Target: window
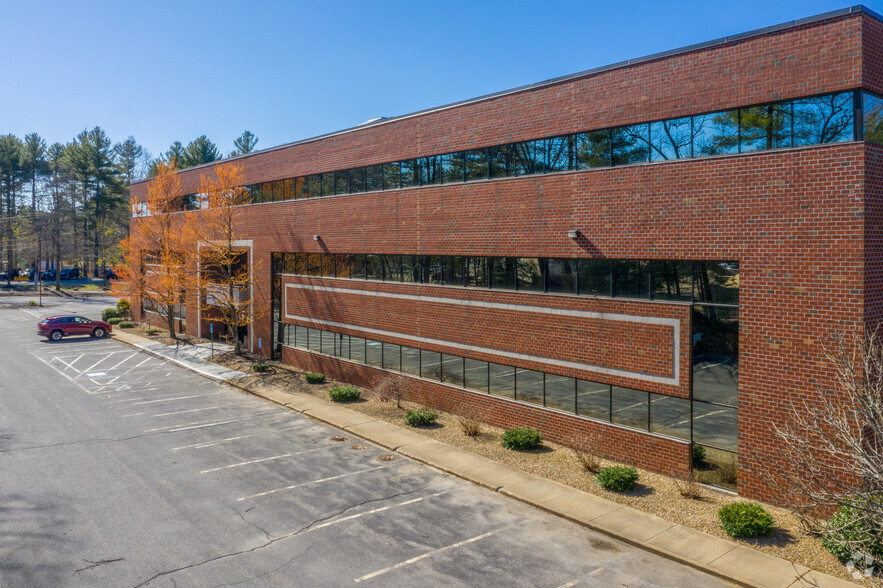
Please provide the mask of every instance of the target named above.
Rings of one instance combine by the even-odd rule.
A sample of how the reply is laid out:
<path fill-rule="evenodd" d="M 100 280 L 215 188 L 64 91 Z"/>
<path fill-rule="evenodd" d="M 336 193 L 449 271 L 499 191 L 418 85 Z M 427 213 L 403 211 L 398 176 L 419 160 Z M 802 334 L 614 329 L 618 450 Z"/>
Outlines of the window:
<path fill-rule="evenodd" d="M 614 260 L 612 264 L 613 274 L 613 296 L 620 296 L 638 298 L 649 298 L 649 262 L 640 260 Z"/>
<path fill-rule="evenodd" d="M 365 363 L 382 367 L 383 344 L 381 342 L 367 339 L 365 341 Z"/>
<path fill-rule="evenodd" d="M 341 334 L 338 339 L 338 356 L 345 358 L 350 358 L 350 336 Z"/>
<path fill-rule="evenodd" d="M 366 168 L 360 167 L 350 170 L 350 176 L 349 180 L 350 184 L 349 188 L 351 193 L 361 193 L 366 191 Z"/>
<path fill-rule="evenodd" d="M 566 136 L 551 138 L 546 140 L 545 149 L 545 158 L 544 171 L 548 172 L 565 171 L 574 168 L 573 145 L 573 138 L 570 134 Z"/>
<path fill-rule="evenodd" d="M 843 93 L 794 101 L 794 145 L 808 145 L 853 140 L 853 120 L 854 114 L 852 92 Z"/>
<path fill-rule="evenodd" d="M 365 179 L 365 191 L 369 192 L 381 190 L 383 189 L 383 181 L 384 177 L 383 170 L 383 165 L 376 165 L 365 167 L 366 172 Z M 395 185 L 391 185 L 390 188 L 398 188 L 398 179 L 396 179 Z"/>
<path fill-rule="evenodd" d="M 321 331 L 316 329 L 310 328 L 308 330 L 308 347 L 310 351 L 321 352 Z"/>
<path fill-rule="evenodd" d="M 597 296 L 611 296 L 611 264 L 610 260 L 600 259 L 580 259 L 578 262 L 578 292 L 580 295 Z"/>
<path fill-rule="evenodd" d="M 383 255 L 382 258 L 383 272 L 384 280 L 390 281 L 401 282 L 402 280 L 401 267 L 401 255 Z"/>
<path fill-rule="evenodd" d="M 437 352 L 422 350 L 421 353 L 421 376 L 432 380 L 441 381 L 442 375 L 441 358 L 441 354 Z"/>
<path fill-rule="evenodd" d="M 463 358 L 461 357 L 446 354 L 442 354 L 441 377 L 440 381 L 459 386 L 464 386 L 464 371 Z"/>
<path fill-rule="evenodd" d="M 294 190 L 294 179 L 287 179 L 283 181 L 283 200 L 290 200 L 295 197 Z"/>
<path fill-rule="evenodd" d="M 397 189 L 401 187 L 402 164 L 399 162 L 382 164 L 382 189 L 386 190 Z"/>
<path fill-rule="evenodd" d="M 598 167 L 609 167 L 611 164 L 611 134 L 609 130 L 595 131 L 575 135 L 575 165 L 576 169 L 582 169 Z"/>
<path fill-rule="evenodd" d="M 464 377 L 465 381 L 464 386 L 473 389 L 486 392 L 488 391 L 488 362 L 469 358 L 465 358 L 464 363 Z"/>
<path fill-rule="evenodd" d="M 438 160 L 440 171 L 441 183 L 460 183 L 464 181 L 464 163 L 461 153 L 453 153 L 439 156 Z"/>
<path fill-rule="evenodd" d="M 401 255 L 402 271 L 402 277 L 404 282 L 420 282 L 420 267 L 415 255 Z"/>
<path fill-rule="evenodd" d="M 520 291 L 534 291 L 543 292 L 544 288 L 543 277 L 540 266 L 540 260 L 537 258 L 517 258 L 517 289 Z"/>
<path fill-rule="evenodd" d="M 495 257 L 489 259 L 491 275 L 491 287 L 497 289 L 507 289 L 514 290 L 516 278 L 516 258 Z"/>
<path fill-rule="evenodd" d="M 548 407 L 572 413 L 576 413 L 576 380 L 573 378 L 549 373 L 545 373 L 545 406 Z"/>
<path fill-rule="evenodd" d="M 540 405 L 544 405 L 544 376 L 543 372 L 521 368 L 517 368 L 515 376 L 516 388 L 516 399 Z"/>
<path fill-rule="evenodd" d="M 466 181 L 481 180 L 489 178 L 488 153 L 486 149 L 475 149 L 463 153 L 465 168 Z"/>
<path fill-rule="evenodd" d="M 722 262 L 700 261 L 694 263 L 694 279 L 693 292 L 697 302 L 717 304 L 731 304 L 735 305 L 739 303 L 739 267 L 738 262 Z"/>
<path fill-rule="evenodd" d="M 650 130 L 651 161 L 660 161 L 687 158 L 692 157 L 692 117 L 669 120 L 651 123 Z"/>
<path fill-rule="evenodd" d="M 576 260 L 564 259 L 547 259 L 548 285 L 548 292 L 553 293 L 576 294 L 576 274 Z"/>
<path fill-rule="evenodd" d="M 529 175 L 543 172 L 543 165 L 545 157 L 543 141 L 526 141 L 514 144 L 515 166 L 515 175 Z"/>
<path fill-rule="evenodd" d="M 330 355 L 337 355 L 336 341 L 336 337 L 334 333 L 328 331 L 320 331 L 321 335 L 321 349 L 322 353 Z"/>
<path fill-rule="evenodd" d="M 652 299 L 690 301 L 692 297 L 692 263 L 688 261 L 664 261 L 652 260 L 651 265 L 651 295 Z"/>
<path fill-rule="evenodd" d="M 584 380 L 577 380 L 577 391 L 576 406 L 577 414 L 606 421 L 610 421 L 610 413 L 611 389 L 610 385 Z"/>
<path fill-rule="evenodd" d="M 738 110 L 728 111 L 697 116 L 693 117 L 693 133 L 694 143 L 693 152 L 695 157 L 738 153 L 739 145 L 739 128 L 738 124 L 739 116 Z"/>
<path fill-rule="evenodd" d="M 308 254 L 307 258 L 308 268 L 308 275 L 313 276 L 321 276 L 321 270 L 322 254 Z"/>
<path fill-rule="evenodd" d="M 381 255 L 369 254 L 365 255 L 366 279 L 373 280 L 383 280 L 383 269 L 381 261 L 382 257 Z"/>
<path fill-rule="evenodd" d="M 499 178 L 516 176 L 515 153 L 514 146 L 510 145 L 502 145 L 489 148 L 490 178 Z"/>
<path fill-rule="evenodd" d="M 690 432 L 691 412 L 689 399 L 650 393 L 650 431 L 684 439 L 690 439 Z"/>
<path fill-rule="evenodd" d="M 693 438 L 694 442 L 730 451 L 737 452 L 738 428 L 738 413 L 736 409 L 698 402 L 693 402 Z"/>
<path fill-rule="evenodd" d="M 441 183 L 441 172 L 439 156 L 422 157 L 417 160 L 419 179 L 419 185 L 433 185 Z"/>
<path fill-rule="evenodd" d="M 648 392 L 615 386 L 612 389 L 612 422 L 639 429 L 648 430 L 648 404 L 649 398 Z"/>
<path fill-rule="evenodd" d="M 515 397 L 515 367 L 492 363 L 488 363 L 489 379 L 489 392 L 495 395 L 513 398 Z"/>
<path fill-rule="evenodd" d="M 419 376 L 420 374 L 420 350 L 412 347 L 402 346 L 401 349 L 401 370 L 406 373 Z"/>
<path fill-rule="evenodd" d="M 863 92 L 863 134 L 864 140 L 879 144 L 883 144 L 883 99 L 867 92 Z"/>
<path fill-rule="evenodd" d="M 321 174 L 315 174 L 306 177 L 304 180 L 303 191 L 300 197 L 308 198 L 321 196 L 322 182 L 322 178 Z"/>
<path fill-rule="evenodd" d="M 330 196 L 335 194 L 335 178 L 333 172 L 327 172 L 329 173 L 320 174 L 321 196 Z"/>
<path fill-rule="evenodd" d="M 463 274 L 464 270 L 463 264 L 464 262 L 464 258 L 460 256 L 442 256 L 442 261 L 444 268 L 443 283 L 450 285 L 464 285 L 464 278 Z"/>
<path fill-rule="evenodd" d="M 365 363 L 366 359 L 366 340 L 360 337 L 350 336 L 350 358 L 355 361 Z"/>
<path fill-rule="evenodd" d="M 489 284 L 487 270 L 487 258 L 483 257 L 465 257 L 465 280 L 466 286 L 487 288 Z"/>
<path fill-rule="evenodd" d="M 737 308 L 706 306 L 694 306 L 692 315 L 693 331 L 693 399 L 719 403 L 734 406 L 738 405 L 739 320 Z"/>
<path fill-rule="evenodd" d="M 791 146 L 791 103 L 769 105 L 740 109 L 740 133 L 741 141 L 740 152 L 746 152 Z"/>
<path fill-rule="evenodd" d="M 382 344 L 382 363 L 384 368 L 397 371 L 401 371 L 401 347 L 395 344 L 384 342 Z"/>
<path fill-rule="evenodd" d="M 420 169 L 417 160 L 412 159 L 401 162 L 401 167 L 400 182 L 401 188 L 407 188 L 420 185 Z"/>
<path fill-rule="evenodd" d="M 649 125 L 645 124 L 615 128 L 611 132 L 612 154 L 612 162 L 613 166 L 649 162 Z"/>

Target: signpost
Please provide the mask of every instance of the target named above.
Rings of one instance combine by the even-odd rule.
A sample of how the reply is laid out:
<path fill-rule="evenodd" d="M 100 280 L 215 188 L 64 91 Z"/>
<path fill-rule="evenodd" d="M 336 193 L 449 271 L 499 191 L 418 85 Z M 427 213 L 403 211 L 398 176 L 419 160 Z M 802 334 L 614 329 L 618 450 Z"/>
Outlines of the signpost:
<path fill-rule="evenodd" d="M 211 357 L 213 358 L 214 351 L 213 350 L 214 337 L 213 336 L 213 323 L 210 323 L 210 330 L 211 350 Z"/>

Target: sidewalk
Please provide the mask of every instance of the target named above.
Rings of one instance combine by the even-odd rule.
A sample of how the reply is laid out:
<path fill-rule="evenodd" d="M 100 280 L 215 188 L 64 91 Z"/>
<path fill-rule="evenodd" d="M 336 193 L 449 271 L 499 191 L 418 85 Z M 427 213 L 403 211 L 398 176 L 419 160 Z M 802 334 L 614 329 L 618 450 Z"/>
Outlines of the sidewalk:
<path fill-rule="evenodd" d="M 540 477 L 517 470 L 475 454 L 452 447 L 403 428 L 349 409 L 344 406 L 281 389 L 255 392 L 237 383 L 236 379 L 247 374 L 219 366 L 204 359 L 211 352 L 206 345 L 168 346 L 115 330 L 114 338 L 220 382 L 224 382 L 362 438 L 390 450 L 646 550 L 742 586 L 782 588 L 804 586 L 832 587 L 856 585 L 849 582 L 752 549 L 738 543 L 718 538 Z M 219 345 L 215 343 L 215 352 L 219 352 Z"/>

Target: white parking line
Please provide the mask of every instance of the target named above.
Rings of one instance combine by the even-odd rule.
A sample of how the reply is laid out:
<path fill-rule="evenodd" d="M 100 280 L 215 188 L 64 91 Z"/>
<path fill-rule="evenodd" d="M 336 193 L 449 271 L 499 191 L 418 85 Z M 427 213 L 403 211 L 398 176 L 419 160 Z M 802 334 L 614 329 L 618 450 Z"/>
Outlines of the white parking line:
<path fill-rule="evenodd" d="M 125 372 L 124 373 L 124 374 L 128 374 L 135 369 L 143 365 L 152 359 L 154 359 L 153 358 L 149 356 L 141 362 L 131 368 Z"/>
<path fill-rule="evenodd" d="M 98 361 L 88 368 L 80 372 L 81 374 L 83 373 L 87 373 L 87 374 L 93 370 L 96 367 L 111 357 L 111 355 L 115 352 L 111 352 L 111 353 L 107 355 Z"/>
<path fill-rule="evenodd" d="M 170 416 L 181 414 L 211 410 L 220 408 L 217 406 L 213 406 L 209 407 L 184 410 L 180 411 L 149 415 L 153 418 L 159 417 Z"/>
<path fill-rule="evenodd" d="M 436 554 L 444 552 L 471 543 L 478 541 L 509 528 L 514 525 L 510 525 L 505 527 L 476 536 L 466 540 L 437 549 L 394 565 L 361 577 L 354 580 L 356 583 L 373 578 L 402 567 L 412 564 Z"/>
<path fill-rule="evenodd" d="M 330 445 L 317 448 L 296 452 L 289 453 L 281 455 L 242 462 L 216 468 L 201 471 L 200 473 L 208 473 L 231 468 L 272 460 L 315 452 L 334 448 L 339 446 L 334 445 Z"/>
<path fill-rule="evenodd" d="M 210 394 L 194 395 L 179 397 L 167 398 L 147 401 L 133 402 L 132 405 L 139 405 L 157 403 L 173 401 L 211 396 L 218 394 L 216 393 L 214 394 Z"/>
<path fill-rule="evenodd" d="M 202 448 L 217 445 L 221 443 L 231 441 L 243 439 L 255 436 L 253 435 L 244 435 L 242 436 L 232 437 L 213 442 L 203 442 L 195 444 L 172 448 L 171 451 L 176 451 L 184 449 L 197 448 Z"/>
<path fill-rule="evenodd" d="M 236 499 L 239 501 L 266 496 L 276 493 L 310 485 L 322 483 L 347 477 L 384 468 L 389 466 L 378 466 L 374 467 L 329 477 L 310 481 L 264 492 L 243 497 Z"/>
<path fill-rule="evenodd" d="M 84 356 L 84 354 L 81 354 L 69 364 L 65 362 L 59 357 L 52 357 L 50 361 L 54 360 L 59 362 L 66 366 L 65 371 L 68 369 L 72 369 L 79 374 L 79 371 L 72 367 L 76 362 Z"/>
<path fill-rule="evenodd" d="M 134 357 L 139 354 L 139 352 L 135 352 L 128 356 L 117 364 L 110 368 L 109 368 L 108 372 L 115 369 L 133 357 Z"/>
<path fill-rule="evenodd" d="M 34 317 L 42 319 L 43 317 L 39 314 L 22 308 L 18 309 Z"/>

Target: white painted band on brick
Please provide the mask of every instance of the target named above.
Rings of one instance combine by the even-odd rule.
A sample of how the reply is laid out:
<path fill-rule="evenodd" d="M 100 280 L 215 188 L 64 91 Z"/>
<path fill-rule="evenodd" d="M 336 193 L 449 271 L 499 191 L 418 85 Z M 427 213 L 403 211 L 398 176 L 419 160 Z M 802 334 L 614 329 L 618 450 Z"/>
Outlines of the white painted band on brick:
<path fill-rule="evenodd" d="M 284 317 L 289 320 L 295 320 L 358 331 L 368 334 L 385 336 L 503 357 L 552 365 L 564 368 L 581 370 L 637 380 L 675 386 L 679 386 L 680 323 L 678 319 L 545 307 L 506 303 L 499 303 L 442 297 L 413 295 L 301 284 L 285 283 Z M 673 355 L 672 359 L 673 377 L 656 376 L 632 371 L 502 350 L 377 329 L 356 325 L 289 314 L 287 310 L 287 296 L 289 288 L 387 298 L 467 306 L 552 315 L 671 326 L 673 337 Z"/>

